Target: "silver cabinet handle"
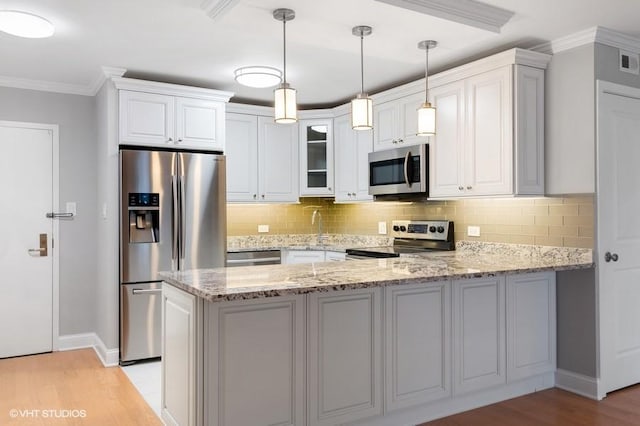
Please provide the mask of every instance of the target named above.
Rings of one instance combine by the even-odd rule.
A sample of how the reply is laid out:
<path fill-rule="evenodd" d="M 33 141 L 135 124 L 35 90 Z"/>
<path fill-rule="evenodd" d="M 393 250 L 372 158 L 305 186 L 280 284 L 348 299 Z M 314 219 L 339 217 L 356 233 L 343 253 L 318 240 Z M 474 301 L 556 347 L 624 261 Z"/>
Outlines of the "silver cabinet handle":
<path fill-rule="evenodd" d="M 618 254 L 614 253 L 606 252 L 604 258 L 605 258 L 605 262 L 611 262 L 609 261 L 617 262 L 619 258 Z"/>
<path fill-rule="evenodd" d="M 408 174 L 408 166 L 409 156 L 411 155 L 411 151 L 407 151 L 404 161 L 404 177 L 406 185 L 410 187 L 411 185 Z"/>
<path fill-rule="evenodd" d="M 458 187 L 459 191 L 463 191 L 464 189 L 464 187 L 462 186 L 460 186 Z"/>
<path fill-rule="evenodd" d="M 403 143 L 404 141 L 401 137 L 398 141 L 399 143 Z"/>
<path fill-rule="evenodd" d="M 465 189 L 470 190 L 472 189 L 472 186 L 466 186 L 468 187 Z"/>
<path fill-rule="evenodd" d="M 257 194 L 253 194 L 253 199 L 257 199 Z"/>
<path fill-rule="evenodd" d="M 131 293 L 135 295 L 140 294 L 144 294 L 161 293 L 162 291 L 162 289 L 133 289 Z"/>
<path fill-rule="evenodd" d="M 177 143 L 179 143 L 183 142 L 183 139 L 182 138 L 178 138 Z"/>
<path fill-rule="evenodd" d="M 393 144 L 397 144 L 399 142 L 395 139 L 393 139 L 392 142 Z"/>
<path fill-rule="evenodd" d="M 263 200 L 265 198 L 265 194 L 262 194 L 261 197 Z"/>
<path fill-rule="evenodd" d="M 330 187 L 326 188 L 330 191 L 333 189 Z"/>
<path fill-rule="evenodd" d="M 167 143 L 172 143 L 173 142 L 173 138 L 169 137 L 167 141 Z"/>

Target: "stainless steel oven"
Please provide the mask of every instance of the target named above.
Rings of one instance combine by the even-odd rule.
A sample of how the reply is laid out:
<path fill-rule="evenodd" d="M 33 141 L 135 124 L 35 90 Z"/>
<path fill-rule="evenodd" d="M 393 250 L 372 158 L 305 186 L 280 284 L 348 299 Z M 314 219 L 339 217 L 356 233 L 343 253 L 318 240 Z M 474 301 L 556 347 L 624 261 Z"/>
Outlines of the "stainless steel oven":
<path fill-rule="evenodd" d="M 428 155 L 429 150 L 427 144 L 421 144 L 369 153 L 369 194 L 374 196 L 378 200 L 390 200 L 413 199 L 419 198 L 426 199 L 428 195 L 428 166 L 429 162 Z"/>

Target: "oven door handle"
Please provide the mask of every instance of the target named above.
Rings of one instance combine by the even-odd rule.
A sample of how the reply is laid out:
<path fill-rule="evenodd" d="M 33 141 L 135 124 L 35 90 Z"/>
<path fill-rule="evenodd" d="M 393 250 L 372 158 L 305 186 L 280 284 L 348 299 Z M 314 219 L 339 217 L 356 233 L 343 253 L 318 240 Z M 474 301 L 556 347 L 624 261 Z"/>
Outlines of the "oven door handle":
<path fill-rule="evenodd" d="M 408 164 L 411 153 L 412 152 L 408 151 L 407 152 L 404 159 L 404 176 L 405 182 L 408 187 L 411 187 L 411 183 L 409 179 L 409 177 Z"/>

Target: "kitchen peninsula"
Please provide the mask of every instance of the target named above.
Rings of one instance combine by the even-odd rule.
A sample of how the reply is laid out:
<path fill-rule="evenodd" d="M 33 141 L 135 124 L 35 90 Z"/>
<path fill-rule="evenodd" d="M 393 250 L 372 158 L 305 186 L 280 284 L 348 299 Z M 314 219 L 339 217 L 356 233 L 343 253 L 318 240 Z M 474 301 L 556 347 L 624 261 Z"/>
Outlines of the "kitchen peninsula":
<path fill-rule="evenodd" d="M 555 271 L 592 268 L 591 250 L 553 247 L 459 242 L 456 251 L 397 258 L 298 265 L 278 265 L 186 271 L 164 273 L 163 306 L 163 379 L 162 418 L 168 424 L 193 425 L 258 425 L 413 424 L 553 386 L 555 366 Z"/>

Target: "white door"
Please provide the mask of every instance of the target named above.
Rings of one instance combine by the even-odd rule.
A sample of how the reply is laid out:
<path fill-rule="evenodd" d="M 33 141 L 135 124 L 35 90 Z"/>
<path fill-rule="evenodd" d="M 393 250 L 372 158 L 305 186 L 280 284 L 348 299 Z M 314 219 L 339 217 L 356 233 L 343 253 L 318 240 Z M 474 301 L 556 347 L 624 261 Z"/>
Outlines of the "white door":
<path fill-rule="evenodd" d="M 42 126 L 24 123 L 0 122 L 0 179 L 2 183 L 0 193 L 3 203 L 0 227 L 0 269 L 4 277 L 0 281 L 0 358 L 51 351 L 53 334 L 53 260 L 52 251 L 53 221 L 44 215 L 53 209 L 53 190 L 57 184 L 53 173 L 54 143 L 57 139 L 57 126 Z"/>
<path fill-rule="evenodd" d="M 601 386 L 598 390 L 598 396 L 603 397 L 605 393 L 640 382 L 640 173 L 638 169 L 640 162 L 640 90 L 602 82 L 598 82 L 597 191 L 597 243 L 596 260 L 598 269 L 600 370 Z"/>

